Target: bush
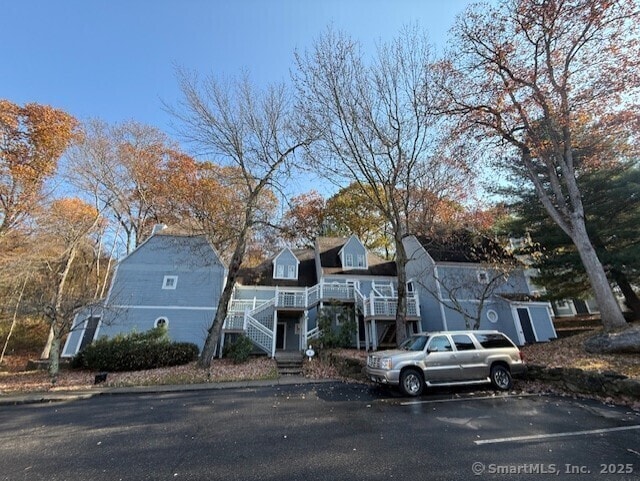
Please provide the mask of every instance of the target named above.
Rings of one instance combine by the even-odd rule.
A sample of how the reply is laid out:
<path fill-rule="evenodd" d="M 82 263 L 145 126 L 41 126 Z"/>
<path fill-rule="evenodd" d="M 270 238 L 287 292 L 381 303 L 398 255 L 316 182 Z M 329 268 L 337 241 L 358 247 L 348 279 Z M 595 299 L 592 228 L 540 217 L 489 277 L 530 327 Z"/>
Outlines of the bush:
<path fill-rule="evenodd" d="M 235 364 L 246 362 L 254 348 L 253 343 L 249 338 L 244 335 L 239 335 L 236 339 L 225 346 L 224 351 L 224 356 L 231 358 Z"/>
<path fill-rule="evenodd" d="M 318 326 L 321 332 L 318 339 L 322 348 L 346 348 L 352 345 L 354 335 L 357 331 L 356 323 L 354 319 L 353 309 L 342 306 L 329 305 L 322 308 L 319 313 L 318 320 Z"/>
<path fill-rule="evenodd" d="M 132 333 L 125 335 L 120 335 L 110 339 L 102 338 L 93 343 L 72 359 L 71 367 L 110 372 L 142 370 L 186 364 L 197 359 L 199 349 L 195 344 L 170 342 L 165 328 L 159 327 L 143 333 Z"/>

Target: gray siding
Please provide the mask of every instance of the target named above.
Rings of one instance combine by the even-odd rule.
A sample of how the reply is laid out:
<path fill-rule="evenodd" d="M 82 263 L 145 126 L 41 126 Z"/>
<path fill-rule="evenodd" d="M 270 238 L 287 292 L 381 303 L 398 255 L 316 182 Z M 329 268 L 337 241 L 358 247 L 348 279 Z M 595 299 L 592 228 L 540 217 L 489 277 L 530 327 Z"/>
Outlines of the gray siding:
<path fill-rule="evenodd" d="M 153 328 L 158 317 L 168 319 L 168 332 L 171 339 L 175 341 L 196 343 L 202 349 L 207 330 L 215 314 L 223 286 L 226 270 L 218 256 L 204 236 L 188 236 L 154 235 L 118 264 L 103 311 L 96 337 L 106 336 L 110 337 L 135 331 L 142 332 Z M 64 356 L 74 355 L 83 331 L 81 329 L 70 334 L 64 349 Z M 173 285 L 164 285 L 168 275 L 173 281 Z M 78 317 L 77 323 L 83 322 L 86 317 L 82 313 Z"/>
<path fill-rule="evenodd" d="M 497 323 L 487 323 L 487 329 L 496 329 L 506 334 L 516 345 L 521 345 L 518 329 L 510 303 L 506 301 L 501 300 L 492 304 L 492 308 L 498 313 L 498 319 Z M 481 327 L 481 329 L 485 329 L 485 327 Z"/>
<path fill-rule="evenodd" d="M 531 319 L 536 335 L 538 341 L 542 342 L 554 339 L 557 337 L 552 320 L 549 315 L 548 308 L 544 306 L 536 305 L 528 305 L 528 307 Z"/>
<path fill-rule="evenodd" d="M 105 312 L 99 328 L 98 337 L 110 337 L 127 332 L 143 332 L 153 328 L 155 321 L 159 318 L 165 318 L 168 322 L 168 334 L 173 341 L 182 342 L 191 342 L 197 345 L 200 349 L 203 347 L 207 331 L 212 322 L 216 312 L 216 308 L 200 309 L 189 309 L 185 308 L 171 309 L 159 307 L 150 309 L 133 307 L 125 309 L 112 309 Z"/>
<path fill-rule="evenodd" d="M 274 260 L 274 268 L 273 277 L 278 278 L 297 279 L 298 275 L 298 260 L 295 256 L 290 249 L 284 249 Z M 292 276 L 289 275 L 289 270 L 293 268 L 294 275 Z M 278 274 L 279 267 L 281 270 L 281 275 Z"/>
<path fill-rule="evenodd" d="M 366 255 L 366 250 L 359 240 L 355 237 L 352 236 L 344 245 L 341 251 L 341 256 L 342 264 L 343 268 L 363 268 L 366 264 L 367 260 Z M 351 256 L 353 266 L 347 266 L 347 256 Z M 358 263 L 358 259 L 361 259 L 362 265 Z"/>
<path fill-rule="evenodd" d="M 414 237 L 410 236 L 403 240 L 407 254 L 409 260 L 406 267 L 408 280 L 412 281 L 415 289 L 419 298 L 421 313 L 421 322 L 423 331 L 439 331 L 445 329 L 440 302 L 432 293 L 437 291 L 433 274 L 434 263 Z"/>
<path fill-rule="evenodd" d="M 497 269 L 479 265 L 457 266 L 442 264 L 438 264 L 438 277 L 443 287 L 442 297 L 447 297 L 447 290 L 451 291 L 455 291 L 455 296 L 457 300 L 472 299 L 481 299 L 482 295 L 487 285 L 480 282 L 478 278 L 480 273 L 485 273 L 492 282 L 496 278 L 494 283 L 489 286 L 489 294 L 502 294 L 517 293 L 528 294 L 529 290 L 524 273 L 522 269 L 516 269 L 507 273 L 506 279 L 501 278 L 505 273 Z"/>
<path fill-rule="evenodd" d="M 213 307 L 217 305 L 223 286 L 225 271 L 224 267 L 213 250 L 203 237 L 152 236 L 149 240 L 121 262 L 117 267 L 107 303 L 118 306 L 167 306 L 190 307 Z M 166 276 L 176 276 L 175 289 L 162 288 Z"/>

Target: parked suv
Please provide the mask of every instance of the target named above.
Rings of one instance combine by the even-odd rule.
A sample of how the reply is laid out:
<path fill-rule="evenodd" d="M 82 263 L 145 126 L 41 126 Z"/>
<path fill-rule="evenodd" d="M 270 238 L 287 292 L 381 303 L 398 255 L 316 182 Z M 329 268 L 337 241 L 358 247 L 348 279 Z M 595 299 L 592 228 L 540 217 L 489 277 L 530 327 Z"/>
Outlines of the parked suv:
<path fill-rule="evenodd" d="M 370 380 L 377 383 L 398 386 L 406 396 L 419 396 L 426 386 L 461 385 L 486 383 L 490 382 L 499 390 L 509 390 L 512 385 L 512 376 L 524 371 L 525 367 L 521 353 L 514 343 L 502 333 L 497 331 L 449 331 L 416 334 L 405 340 L 398 349 L 373 353 L 368 356 L 366 372 Z"/>

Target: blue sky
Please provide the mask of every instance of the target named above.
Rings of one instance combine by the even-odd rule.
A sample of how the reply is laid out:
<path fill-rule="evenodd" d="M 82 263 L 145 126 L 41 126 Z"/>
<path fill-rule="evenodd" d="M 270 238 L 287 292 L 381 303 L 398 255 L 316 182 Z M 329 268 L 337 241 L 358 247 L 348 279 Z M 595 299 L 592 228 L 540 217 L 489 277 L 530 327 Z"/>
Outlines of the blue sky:
<path fill-rule="evenodd" d="M 255 83 L 262 84 L 277 81 L 288 81 L 295 49 L 304 50 L 330 26 L 346 32 L 361 42 L 367 51 L 373 52 L 376 42 L 394 38 L 403 26 L 416 24 L 425 29 L 437 49 L 445 46 L 447 33 L 455 18 L 472 0 L 80 0 L 0 0 L 0 97 L 19 104 L 37 102 L 65 110 L 80 120 L 99 118 L 111 123 L 133 120 L 160 128 L 177 140 L 170 126 L 172 119 L 163 109 L 162 101 L 174 105 L 180 97 L 175 70 L 177 66 L 204 75 L 234 76 L 246 69 Z M 308 176 L 293 178 L 289 186 L 292 194 L 315 188 L 330 196 L 336 188 Z"/>
<path fill-rule="evenodd" d="M 246 68 L 258 84 L 288 79 L 294 50 L 307 48 L 329 25 L 345 30 L 369 48 L 379 39 L 388 39 L 396 35 L 403 25 L 416 23 L 425 28 L 436 45 L 443 47 L 447 30 L 469 0 L 227 0 L 0 0 L 0 45 L 3 51 L 0 66 L 0 97 L 17 103 L 38 102 L 66 110 L 81 120 L 96 117 L 112 122 L 132 119 L 158 127 L 170 133 L 168 115 L 162 109 L 161 99 L 173 104 L 179 97 L 174 67 L 180 66 L 202 74 L 235 75 Z"/>

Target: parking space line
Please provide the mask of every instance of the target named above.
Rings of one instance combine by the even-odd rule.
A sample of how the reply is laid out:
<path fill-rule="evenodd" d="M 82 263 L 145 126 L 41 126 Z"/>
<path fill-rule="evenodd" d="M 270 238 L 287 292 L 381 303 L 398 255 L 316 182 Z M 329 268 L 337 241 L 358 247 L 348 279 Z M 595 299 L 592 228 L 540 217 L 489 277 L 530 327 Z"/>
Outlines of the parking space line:
<path fill-rule="evenodd" d="M 501 399 L 513 398 L 532 397 L 540 397 L 540 394 L 518 394 L 516 395 L 505 395 L 493 396 L 471 397 L 462 398 L 446 399 L 425 400 L 417 401 L 413 401 L 401 402 L 400 405 L 404 406 L 422 404 L 441 403 L 454 402 L 476 400 Z"/>
<path fill-rule="evenodd" d="M 626 426 L 591 430 L 557 433 L 513 437 L 482 440 L 477 440 L 473 442 L 477 445 L 492 444 L 510 442 L 540 440 L 554 438 L 572 436 L 579 436 L 597 434 L 604 434 L 614 432 L 640 429 L 640 425 L 635 425 L 631 426 Z"/>

